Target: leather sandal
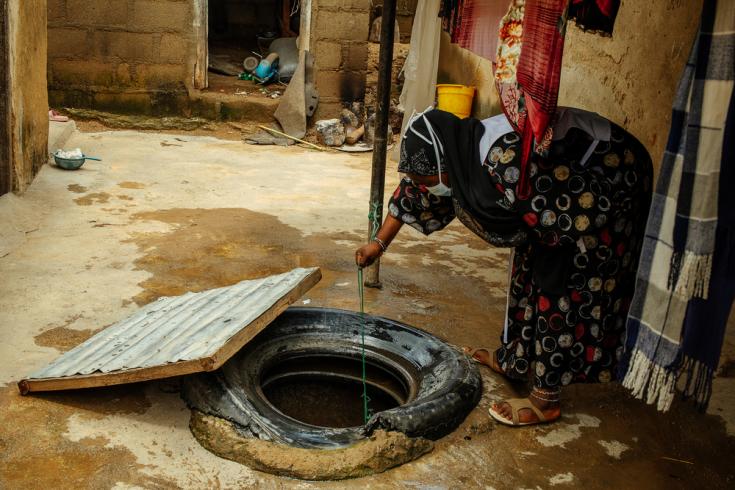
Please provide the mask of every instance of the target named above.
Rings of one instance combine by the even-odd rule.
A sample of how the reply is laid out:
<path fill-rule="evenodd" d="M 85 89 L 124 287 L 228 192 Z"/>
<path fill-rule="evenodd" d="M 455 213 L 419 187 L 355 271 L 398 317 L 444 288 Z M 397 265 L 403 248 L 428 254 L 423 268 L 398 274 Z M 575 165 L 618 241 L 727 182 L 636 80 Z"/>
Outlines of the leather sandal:
<path fill-rule="evenodd" d="M 491 407 L 489 409 L 490 416 L 497 421 L 502 424 L 515 427 L 547 423 L 552 422 L 558 418 L 547 419 L 541 410 L 536 407 L 528 398 L 512 398 L 500 403 L 506 403 L 510 406 L 512 413 L 512 420 L 509 420 Z M 529 409 L 537 416 L 538 420 L 531 422 L 520 422 L 519 412 L 524 409 Z"/>
<path fill-rule="evenodd" d="M 472 348 L 464 347 L 463 352 L 474 362 L 489 367 L 493 371 L 505 377 L 512 382 L 516 382 L 525 381 L 515 378 L 513 378 L 503 371 L 499 364 L 494 350 L 482 347 Z M 475 354 L 480 351 L 486 351 L 489 355 L 492 362 L 488 365 L 478 360 L 475 356 Z"/>

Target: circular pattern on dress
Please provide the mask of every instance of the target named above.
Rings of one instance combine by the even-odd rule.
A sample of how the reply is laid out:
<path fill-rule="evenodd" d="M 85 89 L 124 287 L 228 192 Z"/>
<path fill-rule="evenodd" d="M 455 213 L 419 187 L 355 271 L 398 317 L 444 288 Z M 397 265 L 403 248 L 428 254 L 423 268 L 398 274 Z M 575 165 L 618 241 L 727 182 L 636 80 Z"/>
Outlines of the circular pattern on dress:
<path fill-rule="evenodd" d="M 554 367 L 558 367 L 562 364 L 564 357 L 561 353 L 557 352 L 555 352 L 555 353 L 551 355 L 549 359 L 549 363 Z"/>
<path fill-rule="evenodd" d="M 411 225 L 416 224 L 416 217 L 412 215 L 409 214 L 405 214 L 401 216 L 402 221 L 407 224 Z M 418 230 L 423 231 L 421 230 L 420 229 L 420 224 Z"/>
<path fill-rule="evenodd" d="M 595 200 L 594 195 L 590 192 L 585 192 L 579 196 L 578 202 L 583 209 L 588 209 L 594 206 Z"/>
<path fill-rule="evenodd" d="M 584 275 L 583 275 L 579 273 L 573 273 L 571 277 L 570 278 L 570 283 L 571 287 L 576 288 L 574 289 L 580 290 L 583 288 L 586 283 L 586 279 L 585 279 Z"/>
<path fill-rule="evenodd" d="M 573 374 L 569 371 L 565 371 L 561 376 L 561 384 L 565 386 L 571 383 L 571 382 L 573 378 Z"/>
<path fill-rule="evenodd" d="M 578 175 L 574 175 L 569 179 L 568 183 L 568 187 L 571 192 L 576 194 L 581 193 L 584 189 L 585 185 L 585 181 L 582 177 Z"/>
<path fill-rule="evenodd" d="M 631 170 L 629 170 L 625 172 L 625 181 L 628 186 L 632 187 L 636 184 L 638 177 L 637 178 L 637 173 Z"/>
<path fill-rule="evenodd" d="M 572 221 L 571 217 L 567 214 L 561 214 L 558 218 L 558 224 L 561 230 L 563 231 L 567 231 L 571 229 L 572 225 Z"/>
<path fill-rule="evenodd" d="M 513 144 L 519 141 L 520 140 L 520 136 L 518 133 L 514 132 L 508 132 L 510 133 L 506 133 L 503 137 L 503 142 L 507 144 Z"/>
<path fill-rule="evenodd" d="M 584 253 L 579 253 L 574 256 L 574 264 L 576 268 L 581 269 L 585 269 L 589 263 L 589 257 Z"/>
<path fill-rule="evenodd" d="M 533 328 L 529 325 L 524 325 L 521 331 L 521 336 L 525 341 L 531 340 L 533 333 Z"/>
<path fill-rule="evenodd" d="M 590 250 L 595 249 L 598 245 L 598 240 L 596 236 L 592 235 L 584 235 L 582 238 L 582 242 L 584 245 L 586 249 Z"/>
<path fill-rule="evenodd" d="M 557 208 L 562 211 L 567 211 L 571 206 L 572 201 L 569 195 L 565 194 L 562 194 L 556 198 L 555 203 Z"/>
<path fill-rule="evenodd" d="M 569 311 L 570 305 L 570 300 L 568 296 L 561 296 L 558 301 L 557 305 L 560 311 L 565 312 Z"/>
<path fill-rule="evenodd" d="M 625 165 L 631 165 L 635 163 L 635 156 L 633 152 L 629 149 L 625 149 L 623 155 L 623 160 Z"/>
<path fill-rule="evenodd" d="M 541 175 L 536 181 L 536 190 L 541 193 L 545 193 L 550 191 L 553 186 L 552 178 L 547 175 Z"/>
<path fill-rule="evenodd" d="M 596 216 L 595 221 L 595 226 L 598 228 L 602 228 L 607 222 L 607 215 L 603 214 L 600 214 Z"/>
<path fill-rule="evenodd" d="M 506 169 L 503 175 L 504 180 L 509 183 L 512 184 L 517 182 L 519 178 L 520 174 L 520 170 L 515 166 L 511 166 Z"/>
<path fill-rule="evenodd" d="M 545 210 L 541 215 L 541 224 L 548 227 L 553 225 L 556 221 L 556 215 L 553 211 L 549 210 Z"/>
<path fill-rule="evenodd" d="M 591 291 L 595 292 L 600 291 L 600 290 L 602 286 L 602 282 L 601 278 L 597 277 L 593 277 L 588 280 L 588 287 Z"/>
<path fill-rule="evenodd" d="M 490 151 L 488 157 L 490 161 L 495 163 L 499 162 L 504 152 L 502 148 L 498 147 L 493 147 Z"/>
<path fill-rule="evenodd" d="M 545 317 L 540 316 L 537 320 L 537 331 L 542 334 L 547 332 L 548 330 L 548 323 Z"/>
<path fill-rule="evenodd" d="M 598 199 L 598 209 L 602 212 L 608 212 L 611 206 L 611 203 L 608 197 L 604 196 L 600 196 Z"/>
<path fill-rule="evenodd" d="M 536 195 L 538 196 L 533 197 L 531 201 L 531 207 L 534 211 L 539 212 L 546 206 L 547 202 L 547 200 L 545 196 L 541 195 Z"/>
<path fill-rule="evenodd" d="M 584 351 L 584 346 L 581 342 L 578 342 L 574 343 L 570 350 L 570 354 L 574 357 L 577 357 L 581 355 Z"/>
<path fill-rule="evenodd" d="M 523 374 L 527 372 L 528 368 L 528 362 L 524 359 L 516 359 L 514 368 L 519 374 Z"/>
<path fill-rule="evenodd" d="M 559 347 L 565 349 L 569 348 L 572 344 L 573 342 L 573 338 L 571 334 L 565 333 L 560 335 L 557 342 Z"/>
<path fill-rule="evenodd" d="M 401 206 L 405 211 L 410 212 L 413 210 L 413 204 L 410 199 L 409 199 L 405 197 L 401 198 L 400 203 Z"/>
<path fill-rule="evenodd" d="M 574 219 L 574 224 L 576 229 L 581 232 L 586 230 L 589 226 L 590 222 L 589 218 L 585 215 L 579 215 Z"/>
<path fill-rule="evenodd" d="M 546 372 L 546 367 L 542 362 L 538 361 L 536 361 L 535 370 L 536 376 L 541 377 L 543 377 Z"/>
<path fill-rule="evenodd" d="M 554 387 L 552 386 L 557 386 L 560 380 L 560 376 L 558 372 L 556 371 L 550 371 L 550 372 L 546 374 L 545 378 L 544 378 L 547 386 Z M 557 367 L 559 366 L 554 366 Z"/>
<path fill-rule="evenodd" d="M 563 165 L 555 167 L 553 172 L 556 179 L 560 181 L 564 181 L 568 179 L 570 174 L 570 172 L 569 167 Z"/>
<path fill-rule="evenodd" d="M 392 202 L 389 205 L 389 211 L 392 216 L 397 218 L 400 214 L 398 207 Z"/>
<path fill-rule="evenodd" d="M 550 336 L 547 336 L 542 339 L 541 343 L 542 347 L 545 352 L 552 352 L 556 350 L 557 346 L 557 342 L 554 338 Z"/>
<path fill-rule="evenodd" d="M 608 167 L 615 168 L 619 167 L 620 161 L 620 157 L 615 153 L 609 153 L 604 156 L 603 161 L 604 165 Z"/>
<path fill-rule="evenodd" d="M 516 154 L 515 150 L 514 150 L 510 148 L 506 150 L 502 156 L 501 155 L 500 162 L 503 164 L 507 164 L 511 162 L 515 158 Z"/>

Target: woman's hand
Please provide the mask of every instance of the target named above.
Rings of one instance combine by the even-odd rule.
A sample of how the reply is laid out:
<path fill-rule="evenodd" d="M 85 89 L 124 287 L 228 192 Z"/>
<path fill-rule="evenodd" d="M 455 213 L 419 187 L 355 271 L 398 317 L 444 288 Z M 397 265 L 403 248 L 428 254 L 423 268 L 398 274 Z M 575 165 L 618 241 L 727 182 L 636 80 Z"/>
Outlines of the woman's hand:
<path fill-rule="evenodd" d="M 361 247 L 356 250 L 355 255 L 356 264 L 361 267 L 366 267 L 370 265 L 378 258 L 382 255 L 383 251 L 381 247 L 378 243 L 373 241 Z"/>

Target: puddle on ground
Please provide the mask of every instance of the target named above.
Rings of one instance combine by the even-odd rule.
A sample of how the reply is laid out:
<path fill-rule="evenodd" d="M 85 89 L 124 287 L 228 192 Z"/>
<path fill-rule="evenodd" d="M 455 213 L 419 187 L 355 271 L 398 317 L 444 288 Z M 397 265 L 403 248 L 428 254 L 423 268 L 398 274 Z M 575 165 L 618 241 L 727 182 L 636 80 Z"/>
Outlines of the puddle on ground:
<path fill-rule="evenodd" d="M 81 185 L 77 184 L 68 184 L 67 189 L 71 192 L 77 193 L 81 194 L 87 192 L 87 188 Z"/>
<path fill-rule="evenodd" d="M 131 189 L 142 189 L 146 187 L 146 185 L 142 183 L 131 181 L 126 181 L 122 182 L 119 182 L 117 185 L 122 188 Z"/>
<path fill-rule="evenodd" d="M 105 437 L 88 438 L 78 442 L 72 442 L 67 438 L 68 418 L 75 414 L 84 413 L 84 417 L 103 417 L 110 414 L 143 413 L 151 406 L 141 389 L 132 390 L 127 387 L 113 387 L 65 393 L 38 394 L 25 397 L 18 396 L 17 387 L 13 384 L 0 389 L 0 424 L 3 428 L 0 444 L 0 479 L 2 488 L 112 488 L 119 485 L 141 488 L 174 488 L 174 483 L 161 478 L 147 476 L 142 472 L 144 465 L 138 463 L 132 451 L 120 446 L 111 446 Z"/>
<path fill-rule="evenodd" d="M 107 193 L 101 192 L 91 193 L 75 199 L 74 200 L 75 203 L 81 206 L 89 206 L 95 204 L 101 204 L 109 202 L 111 196 Z"/>

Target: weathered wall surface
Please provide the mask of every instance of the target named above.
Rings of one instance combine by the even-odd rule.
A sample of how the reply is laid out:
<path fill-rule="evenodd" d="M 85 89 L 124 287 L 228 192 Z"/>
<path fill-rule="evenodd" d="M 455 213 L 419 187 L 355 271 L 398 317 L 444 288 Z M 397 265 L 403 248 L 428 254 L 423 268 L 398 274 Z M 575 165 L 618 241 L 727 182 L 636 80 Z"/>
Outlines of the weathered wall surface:
<path fill-rule="evenodd" d="M 90 108 L 106 111 L 161 114 L 177 112 L 187 97 L 187 88 L 192 86 L 193 70 L 196 59 L 196 46 L 194 37 L 192 0 L 48 0 L 48 32 L 49 46 L 48 67 L 49 97 L 52 105 Z"/>
<path fill-rule="evenodd" d="M 572 24 L 568 29 L 564 55 L 559 104 L 578 107 L 597 112 L 628 129 L 645 144 L 651 153 L 655 167 L 659 164 L 668 133 L 672 99 L 698 25 L 702 0 L 651 0 L 646 2 L 622 0 L 612 39 L 584 32 Z M 474 114 L 479 118 L 499 113 L 499 107 L 491 73 L 492 64 L 455 45 L 450 45 L 445 35 L 440 56 L 439 83 L 459 83 L 476 85 L 478 90 Z"/>
<path fill-rule="evenodd" d="M 364 99 L 368 53 L 368 41 L 370 10 L 370 0 L 312 0 L 312 8 L 310 42 L 310 50 L 315 58 L 314 74 L 316 87 L 320 97 L 315 119 L 334 117 L 339 113 L 343 102 L 360 101 Z"/>
<path fill-rule="evenodd" d="M 2 73 L 7 74 L 8 94 L 6 109 L 9 109 L 8 134 L 9 143 L 7 152 L 11 170 L 11 186 L 13 191 L 22 192 L 27 188 L 42 165 L 47 161 L 48 123 L 48 102 L 46 84 L 46 65 L 47 47 L 46 24 L 46 0 L 8 0 L 5 20 L 7 36 L 7 66 L 0 67 Z"/>
<path fill-rule="evenodd" d="M 410 40 L 414 17 L 417 6 L 419 0 L 396 0 L 396 17 L 399 27 L 401 43 L 409 43 Z M 384 0 L 373 0 L 373 6 L 382 6 Z"/>

